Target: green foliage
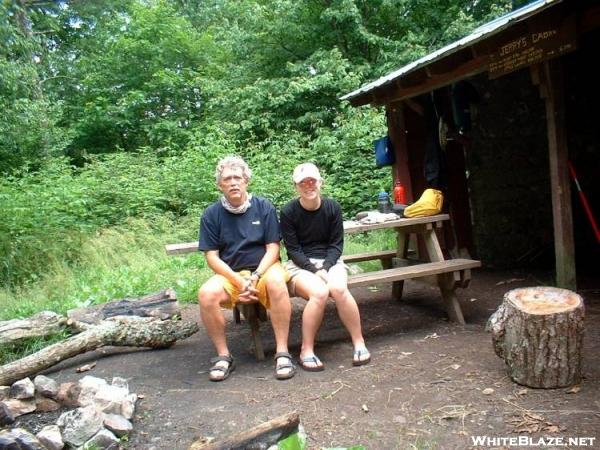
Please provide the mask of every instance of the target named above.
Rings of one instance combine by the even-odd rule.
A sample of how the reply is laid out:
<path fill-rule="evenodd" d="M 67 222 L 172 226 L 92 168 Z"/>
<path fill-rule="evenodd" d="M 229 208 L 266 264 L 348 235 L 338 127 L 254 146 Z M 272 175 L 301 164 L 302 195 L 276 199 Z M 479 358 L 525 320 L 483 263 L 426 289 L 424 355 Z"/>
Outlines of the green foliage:
<path fill-rule="evenodd" d="M 277 446 L 278 450 L 304 450 L 306 447 L 306 437 L 304 433 L 297 432 L 290 435 L 284 439 L 277 442 Z"/>
<path fill-rule="evenodd" d="M 62 111 L 60 102 L 53 103 L 44 95 L 40 78 L 40 70 L 36 62 L 43 49 L 37 40 L 22 29 L 23 23 L 22 10 L 14 4 L 4 2 L 0 4 L 0 67 L 0 108 L 3 112 L 0 116 L 0 175 L 7 174 L 12 170 L 27 165 L 38 165 L 39 161 L 50 156 L 60 155 L 69 140 L 69 131 L 61 129 L 58 126 Z"/>
<path fill-rule="evenodd" d="M 115 227 L 124 234 L 135 219 L 158 221 L 191 218 L 190 239 L 195 238 L 198 216 L 207 205 L 218 197 L 213 173 L 216 160 L 227 154 L 239 154 L 248 160 L 255 173 L 249 189 L 281 206 L 294 196 L 290 175 L 295 164 L 309 160 L 319 164 L 326 179 L 324 192 L 340 201 L 346 217 L 374 207 L 379 188 L 391 189 L 389 168 L 375 169 L 371 142 L 385 133 L 385 116 L 378 108 L 352 108 L 338 99 L 363 83 L 463 36 L 476 25 L 510 10 L 510 1 L 402 0 L 348 0 L 320 1 L 264 0 L 203 2 L 159 0 L 104 0 L 101 5 L 96 2 L 0 2 L 0 136 L 0 211 L 0 284 L 9 294 L 46 279 L 49 274 L 80 270 L 93 276 L 95 260 L 87 260 L 87 243 Z M 94 302 L 126 290 L 139 291 L 152 285 L 148 277 L 115 268 L 111 275 L 116 284 L 88 282 L 97 287 L 85 292 L 85 298 Z M 35 304 L 24 299 L 21 312 L 35 310 Z"/>
<path fill-rule="evenodd" d="M 325 180 L 324 191 L 339 202 L 342 206 L 347 218 L 351 218 L 356 212 L 373 209 L 376 203 L 376 196 L 381 187 L 391 183 L 391 178 L 389 168 L 376 169 L 374 161 L 373 150 L 373 141 L 386 133 L 383 114 L 379 111 L 365 108 L 357 109 L 347 108 L 337 116 L 332 128 L 323 128 L 319 130 L 319 134 L 311 143 L 307 153 L 308 157 L 322 168 L 325 174 Z"/>
<path fill-rule="evenodd" d="M 132 219 L 119 226 L 103 229 L 92 235 L 84 237 L 80 236 L 77 261 L 68 262 L 60 255 L 65 249 L 58 246 L 37 278 L 30 277 L 26 282 L 11 288 L 0 288 L 0 320 L 29 316 L 41 310 L 49 310 L 65 315 L 67 310 L 101 303 L 114 299 L 141 296 L 169 287 L 175 288 L 180 302 L 195 302 L 197 287 L 213 273 L 206 267 L 203 256 L 199 253 L 183 257 L 172 257 L 165 254 L 163 246 L 167 243 L 193 240 L 197 235 L 198 222 L 197 217 L 174 221 L 161 217 L 153 217 L 146 219 Z"/>
<path fill-rule="evenodd" d="M 219 51 L 210 34 L 198 32 L 165 0 L 146 4 L 134 2 L 124 14 L 112 14 L 109 20 L 96 24 L 93 47 L 88 44 L 86 50 L 70 68 L 75 84 L 69 95 L 67 120 L 76 131 L 69 153 L 75 156 L 90 153 L 113 151 L 118 148 L 131 152 L 142 146 L 151 146 L 154 150 L 164 151 L 171 148 L 180 148 L 189 141 L 192 124 L 201 119 L 202 101 L 202 78 L 216 71 L 211 67 L 219 58 Z"/>
<path fill-rule="evenodd" d="M 216 160 L 225 153 L 217 147 L 203 151 L 190 150 L 183 158 L 170 157 L 161 159 L 153 152 L 145 151 L 135 154 L 120 153 L 93 158 L 84 168 L 72 168 L 64 158 L 51 160 L 37 172 L 24 171 L 16 175 L 0 180 L 0 208 L 7 216 L 0 224 L 0 254 L 4 256 L 0 270 L 2 285 L 11 286 L 42 276 L 48 264 L 55 260 L 62 260 L 68 263 L 77 261 L 80 256 L 82 240 L 100 228 L 124 223 L 131 217 L 155 217 L 158 213 L 182 214 L 202 209 L 216 198 L 214 183 L 214 169 Z"/>

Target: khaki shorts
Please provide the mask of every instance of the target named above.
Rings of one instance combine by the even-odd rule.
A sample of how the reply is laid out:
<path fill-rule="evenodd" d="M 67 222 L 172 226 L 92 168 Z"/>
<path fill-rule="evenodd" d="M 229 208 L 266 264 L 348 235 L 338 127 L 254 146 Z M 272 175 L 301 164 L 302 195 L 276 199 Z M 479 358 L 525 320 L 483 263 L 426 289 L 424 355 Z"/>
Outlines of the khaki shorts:
<path fill-rule="evenodd" d="M 258 294 L 258 301 L 269 310 L 270 306 L 270 301 L 267 290 L 267 281 L 278 278 L 283 279 L 286 284 L 289 280 L 289 276 L 281 264 L 278 262 L 268 268 L 267 270 L 259 280 L 257 284 Z M 220 280 L 225 290 L 228 293 L 230 300 L 226 303 L 220 305 L 223 307 L 232 309 L 238 301 L 240 293 L 239 289 L 235 286 L 225 277 L 221 275 L 213 275 Z M 238 273 L 244 277 L 248 277 L 251 275 L 250 271 L 244 270 L 239 272 Z"/>
<path fill-rule="evenodd" d="M 313 272 L 301 268 L 296 265 L 292 260 L 288 260 L 285 265 L 285 269 L 289 276 L 289 280 L 287 283 L 288 289 L 290 296 L 297 296 L 295 286 L 295 278 L 300 274 L 304 273 L 313 274 Z M 345 264 L 341 258 L 339 258 L 335 265 L 330 268 L 329 271 L 334 270 L 334 272 L 341 271 L 347 273 L 349 267 Z M 319 269 L 322 268 L 323 263 L 325 259 L 309 258 L 312 263 Z"/>

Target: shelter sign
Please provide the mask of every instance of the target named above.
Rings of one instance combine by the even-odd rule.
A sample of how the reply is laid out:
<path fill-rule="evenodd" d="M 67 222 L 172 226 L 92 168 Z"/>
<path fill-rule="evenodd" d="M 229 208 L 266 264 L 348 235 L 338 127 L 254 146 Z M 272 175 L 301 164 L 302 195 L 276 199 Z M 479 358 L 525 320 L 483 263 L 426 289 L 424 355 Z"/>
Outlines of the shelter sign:
<path fill-rule="evenodd" d="M 517 70 L 561 55 L 576 50 L 576 35 L 575 18 L 572 16 L 556 24 L 548 23 L 533 24 L 522 34 L 515 36 L 499 45 L 490 55 L 489 69 L 489 78 L 493 79 Z"/>

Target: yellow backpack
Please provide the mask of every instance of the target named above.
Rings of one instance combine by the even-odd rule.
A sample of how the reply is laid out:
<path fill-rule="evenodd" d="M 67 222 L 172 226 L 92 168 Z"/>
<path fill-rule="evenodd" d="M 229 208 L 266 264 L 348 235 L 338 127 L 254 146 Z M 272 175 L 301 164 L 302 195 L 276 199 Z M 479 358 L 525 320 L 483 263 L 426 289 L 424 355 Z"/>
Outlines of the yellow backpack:
<path fill-rule="evenodd" d="M 429 188 L 425 190 L 417 202 L 407 207 L 404 211 L 404 217 L 422 217 L 434 215 L 440 213 L 443 205 L 443 195 L 441 191 Z"/>

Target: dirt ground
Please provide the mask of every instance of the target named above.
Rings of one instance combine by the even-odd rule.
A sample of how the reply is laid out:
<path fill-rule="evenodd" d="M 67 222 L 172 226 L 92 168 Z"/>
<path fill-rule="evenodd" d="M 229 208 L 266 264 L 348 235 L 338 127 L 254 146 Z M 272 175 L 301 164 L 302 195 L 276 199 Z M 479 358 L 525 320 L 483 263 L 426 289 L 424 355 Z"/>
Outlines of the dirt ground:
<path fill-rule="evenodd" d="M 457 291 L 468 323 L 463 327 L 447 321 L 438 289 L 410 281 L 406 282 L 403 302 L 390 301 L 391 285 L 354 290 L 361 312 L 366 341 L 373 356 L 371 365 L 356 368 L 351 365 L 352 347 L 331 303 L 319 336 L 317 352 L 327 369 L 319 373 L 299 371 L 292 380 L 278 381 L 273 378 L 273 334 L 268 324 L 263 325 L 263 341 L 268 354 L 266 361 L 257 362 L 251 352 L 249 328 L 243 323 L 237 326 L 229 315 L 228 338 L 238 368 L 226 382 L 213 383 L 208 380 L 207 371 L 214 350 L 203 330 L 169 349 L 160 351 L 107 349 L 78 357 L 64 363 L 47 374 L 62 382 L 81 378 L 73 369 L 86 362 L 97 361 L 97 365 L 89 374 L 110 379 L 116 375 L 128 379 L 132 391 L 144 396 L 138 403 L 134 425 L 127 449 L 183 450 L 200 437 L 222 438 L 291 411 L 298 411 L 308 437 L 308 448 L 341 447 L 361 444 L 367 449 L 435 449 L 510 448 L 502 445 L 473 446 L 472 436 L 504 437 L 517 436 L 519 428 L 536 441 L 541 437 L 597 437 L 591 448 L 600 448 L 600 290 L 597 280 L 581 285 L 580 293 L 586 301 L 586 327 L 584 357 L 584 380 L 578 389 L 535 390 L 516 385 L 506 374 L 503 361 L 494 354 L 490 335 L 483 330 L 487 319 L 497 307 L 506 291 L 518 287 L 549 284 L 549 275 L 476 270 L 469 288 Z M 302 300 L 294 299 L 293 327 L 290 341 L 292 353 L 297 356 L 299 349 Z M 199 320 L 198 307 L 185 308 L 184 320 Z M 494 389 L 490 395 L 482 393 L 487 388 Z"/>

